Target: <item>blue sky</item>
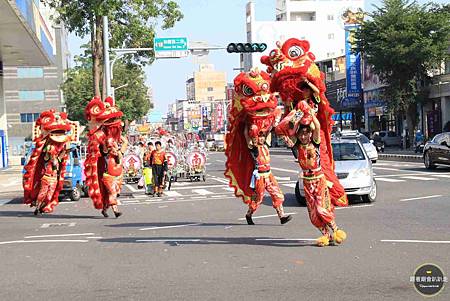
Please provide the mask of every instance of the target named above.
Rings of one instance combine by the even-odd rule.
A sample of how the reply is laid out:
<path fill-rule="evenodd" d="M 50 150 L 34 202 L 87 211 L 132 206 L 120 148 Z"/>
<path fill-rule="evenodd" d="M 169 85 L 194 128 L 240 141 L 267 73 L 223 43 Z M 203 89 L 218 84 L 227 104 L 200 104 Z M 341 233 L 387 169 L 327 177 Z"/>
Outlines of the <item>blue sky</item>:
<path fill-rule="evenodd" d="M 177 0 L 185 17 L 169 30 L 157 30 L 157 37 L 187 37 L 189 41 L 206 41 L 210 44 L 226 46 L 229 42 L 242 42 L 246 41 L 245 24 L 245 6 L 248 0 Z M 152 85 L 155 104 L 155 109 L 165 113 L 169 103 L 173 103 L 177 99 L 182 99 L 186 98 L 185 87 L 185 82 L 197 68 L 191 56 L 186 58 L 174 59 L 160 59 L 155 61 L 153 65 L 145 67 L 147 83 Z M 209 62 L 215 65 L 216 70 L 226 71 L 229 83 L 237 73 L 233 68 L 239 67 L 239 54 L 229 54 L 224 50 L 210 51 Z M 275 20 L 275 6 L 276 0 L 254 0 L 255 4 L 256 20 L 261 21 Z M 77 36 L 71 35 L 69 39 L 69 45 L 72 57 L 80 53 L 79 46 L 83 43 Z M 370 10 L 373 3 L 378 5 L 379 1 L 366 1 L 366 10 Z"/>

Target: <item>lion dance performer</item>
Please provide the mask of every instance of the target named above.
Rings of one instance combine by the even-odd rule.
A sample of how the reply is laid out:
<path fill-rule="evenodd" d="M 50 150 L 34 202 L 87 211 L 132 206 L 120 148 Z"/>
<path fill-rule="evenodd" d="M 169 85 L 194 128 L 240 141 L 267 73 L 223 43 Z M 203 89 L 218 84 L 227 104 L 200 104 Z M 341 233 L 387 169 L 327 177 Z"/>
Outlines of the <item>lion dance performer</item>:
<path fill-rule="evenodd" d="M 75 124 L 67 119 L 67 114 L 63 112 L 59 113 L 52 109 L 41 113 L 34 126 L 33 133 L 33 139 L 34 149 L 28 162 L 24 168 L 25 172 L 23 177 L 24 199 L 24 203 L 36 208 L 34 214 L 53 212 L 54 208 L 58 203 L 58 197 L 63 185 L 65 169 L 68 158 L 67 149 L 72 139 L 70 132 Z"/>
<path fill-rule="evenodd" d="M 346 233 L 342 230 L 338 228 L 335 222 L 334 206 L 332 203 L 325 176 L 321 167 L 321 146 L 320 124 L 312 108 L 305 101 L 301 101 L 298 106 L 299 109 L 291 111 L 280 123 L 276 129 L 277 134 L 284 136 L 289 146 L 297 149 L 299 164 L 303 172 L 303 183 L 307 207 L 312 224 L 317 227 L 322 234 L 317 240 L 317 246 L 326 246 L 333 242 L 339 244 L 343 242 L 346 238 Z M 290 137 L 296 137 L 298 142 L 294 144 Z"/>
<path fill-rule="evenodd" d="M 273 205 L 283 225 L 293 217 L 285 215 L 283 207 L 284 196 L 270 169 L 270 157 L 269 150 L 266 144 L 266 140 L 270 132 L 281 113 L 277 111 L 277 97 L 269 92 L 270 78 L 266 72 L 255 69 L 248 73 L 240 73 L 234 80 L 234 84 L 236 93 L 232 103 L 232 107 L 229 118 L 230 130 L 226 136 L 226 146 L 225 154 L 227 158 L 225 175 L 229 180 L 230 187 L 234 188 L 235 195 L 241 198 L 248 207 L 246 218 L 248 224 L 253 225 L 252 215 L 262 203 L 265 190 L 271 195 Z"/>
<path fill-rule="evenodd" d="M 123 154 L 127 147 L 127 141 L 122 135 L 122 125 L 121 118 L 123 114 L 114 104 L 113 98 L 107 97 L 103 103 L 99 97 L 94 97 L 89 103 L 85 110 L 85 116 L 89 123 L 88 144 L 87 156 L 85 162 L 86 183 L 88 187 L 89 195 L 93 201 L 95 208 L 100 210 L 104 217 L 108 217 L 107 209 L 111 207 L 116 217 L 123 215 L 117 208 L 118 202 L 117 198 L 122 186 L 123 176 Z"/>
<path fill-rule="evenodd" d="M 324 75 L 314 62 L 315 58 L 314 54 L 309 51 L 310 47 L 309 41 L 292 38 L 283 43 L 277 43 L 277 48 L 272 50 L 269 55 L 261 57 L 261 62 L 268 66 L 267 70 L 271 75 L 271 92 L 279 92 L 285 107 L 285 116 L 291 111 L 297 109 L 298 105 L 301 101 L 306 101 L 313 109 L 320 124 L 320 136 L 322 143 L 320 149 L 321 155 L 321 167 L 328 184 L 332 203 L 336 206 L 348 206 L 348 200 L 343 187 L 340 183 L 334 171 L 334 163 L 331 145 L 332 116 L 334 112 L 329 103 L 325 95 L 326 87 L 324 81 Z"/>

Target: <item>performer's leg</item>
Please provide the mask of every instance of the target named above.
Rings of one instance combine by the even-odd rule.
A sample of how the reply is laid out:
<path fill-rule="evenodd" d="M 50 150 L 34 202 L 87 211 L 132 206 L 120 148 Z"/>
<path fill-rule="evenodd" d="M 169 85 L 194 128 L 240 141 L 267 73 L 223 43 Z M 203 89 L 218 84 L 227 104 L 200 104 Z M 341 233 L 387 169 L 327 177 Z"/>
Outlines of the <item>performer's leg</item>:
<path fill-rule="evenodd" d="M 255 212 L 262 202 L 263 200 L 265 188 L 264 181 L 265 180 L 261 177 L 255 181 L 255 192 L 252 198 L 252 200 L 249 204 L 249 207 L 246 216 L 247 223 L 250 225 L 254 225 L 252 218 L 253 213 Z"/>
<path fill-rule="evenodd" d="M 265 180 L 265 189 L 267 190 L 270 195 L 272 199 L 273 206 L 275 209 L 282 225 L 290 221 L 293 218 L 290 215 L 286 216 L 284 210 L 283 205 L 282 205 L 284 201 L 284 195 L 281 190 L 276 180 L 272 174 L 267 178 Z"/>

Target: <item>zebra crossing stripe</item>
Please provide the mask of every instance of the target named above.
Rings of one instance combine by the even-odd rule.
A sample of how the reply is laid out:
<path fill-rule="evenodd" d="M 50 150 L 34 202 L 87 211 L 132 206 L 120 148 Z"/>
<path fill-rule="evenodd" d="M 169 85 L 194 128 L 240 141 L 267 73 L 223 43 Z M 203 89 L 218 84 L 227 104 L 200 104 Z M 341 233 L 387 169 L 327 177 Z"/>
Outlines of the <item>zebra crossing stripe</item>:
<path fill-rule="evenodd" d="M 432 176 L 446 178 L 450 178 L 450 174 L 435 174 Z"/>
<path fill-rule="evenodd" d="M 200 195 L 207 195 L 214 194 L 214 193 L 205 189 L 193 189 L 192 192 L 193 192 Z"/>
<path fill-rule="evenodd" d="M 284 186 L 294 188 L 296 187 L 296 183 L 289 183 L 285 184 L 281 184 Z"/>
<path fill-rule="evenodd" d="M 425 181 L 429 181 L 438 180 L 435 178 L 427 177 L 411 176 L 403 176 L 402 178 L 410 179 L 415 180 Z"/>
<path fill-rule="evenodd" d="M 180 192 L 166 190 L 165 192 L 164 190 L 164 195 L 165 195 L 169 197 L 175 197 L 182 196 L 182 194 L 178 193 Z"/>
<path fill-rule="evenodd" d="M 234 192 L 234 189 L 230 187 L 223 187 L 222 189 L 232 192 Z"/>
<path fill-rule="evenodd" d="M 390 182 L 394 183 L 399 182 L 405 182 L 405 180 L 393 179 L 389 178 L 385 178 L 377 177 L 376 180 L 379 181 Z"/>
<path fill-rule="evenodd" d="M 7 204 L 12 201 L 10 200 L 12 199 L 0 199 L 0 206 L 5 205 L 3 204 Z"/>

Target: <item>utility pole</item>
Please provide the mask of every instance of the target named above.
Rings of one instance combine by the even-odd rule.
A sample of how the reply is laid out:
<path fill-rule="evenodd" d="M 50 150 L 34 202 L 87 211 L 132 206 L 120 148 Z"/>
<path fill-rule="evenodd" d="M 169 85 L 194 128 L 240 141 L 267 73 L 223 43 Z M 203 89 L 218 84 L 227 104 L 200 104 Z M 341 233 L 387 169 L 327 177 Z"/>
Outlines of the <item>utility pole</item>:
<path fill-rule="evenodd" d="M 111 73 L 110 68 L 109 47 L 109 29 L 108 18 L 107 16 L 103 16 L 103 34 L 104 56 L 104 72 L 106 88 L 106 96 L 112 96 L 111 85 Z"/>

